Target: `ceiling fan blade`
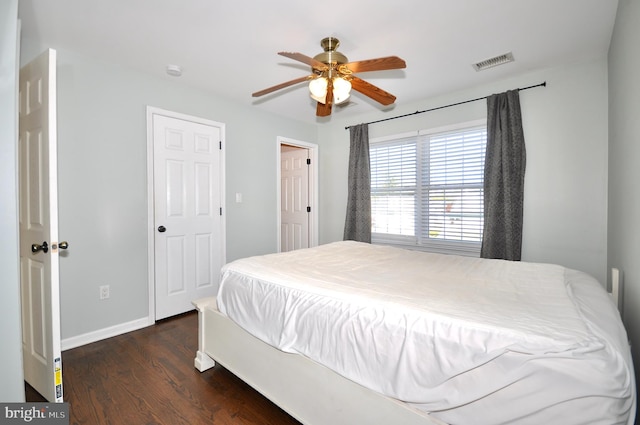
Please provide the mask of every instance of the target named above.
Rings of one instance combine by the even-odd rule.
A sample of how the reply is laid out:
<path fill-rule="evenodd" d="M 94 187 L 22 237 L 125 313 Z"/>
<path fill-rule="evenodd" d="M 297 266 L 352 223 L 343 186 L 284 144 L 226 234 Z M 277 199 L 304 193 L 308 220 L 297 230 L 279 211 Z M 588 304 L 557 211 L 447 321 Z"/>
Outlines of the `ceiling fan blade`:
<path fill-rule="evenodd" d="M 282 83 L 268 88 L 254 93 L 251 95 L 254 97 L 259 97 L 270 93 L 287 87 L 296 84 L 309 80 L 315 77 L 314 75 L 307 75 L 309 76 L 302 77 Z"/>
<path fill-rule="evenodd" d="M 331 115 L 333 99 L 333 92 L 332 85 L 333 84 L 329 83 L 329 87 L 327 88 L 327 92 L 324 104 L 320 102 L 317 103 L 316 116 L 323 117 Z"/>
<path fill-rule="evenodd" d="M 389 105 L 394 103 L 397 97 L 383 90 L 378 87 L 367 82 L 357 77 L 353 76 L 350 80 L 353 89 L 363 94 L 384 105 Z"/>
<path fill-rule="evenodd" d="M 396 56 L 389 56 L 380 58 L 366 60 L 347 63 L 341 66 L 346 66 L 352 73 L 356 73 L 373 71 L 397 69 L 406 68 L 406 62 L 402 59 Z"/>
<path fill-rule="evenodd" d="M 328 69 L 327 65 L 315 59 L 305 55 L 301 53 L 293 52 L 278 52 L 278 54 L 301 62 L 306 64 L 317 70 L 324 70 Z"/>

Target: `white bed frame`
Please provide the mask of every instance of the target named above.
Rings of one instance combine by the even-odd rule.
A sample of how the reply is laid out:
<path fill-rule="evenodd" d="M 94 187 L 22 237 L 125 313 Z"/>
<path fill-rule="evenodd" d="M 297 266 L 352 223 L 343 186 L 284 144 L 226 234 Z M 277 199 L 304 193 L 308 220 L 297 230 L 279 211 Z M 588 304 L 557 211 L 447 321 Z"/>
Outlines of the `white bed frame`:
<path fill-rule="evenodd" d="M 411 406 L 368 389 L 345 378 L 325 367 L 303 356 L 283 352 L 254 337 L 218 311 L 215 297 L 194 301 L 198 314 L 199 327 L 198 334 L 198 349 L 195 360 L 195 366 L 201 373 L 219 363 L 305 425 L 324 425 L 328 424 L 343 425 L 363 424 L 448 425 Z M 623 297 L 621 275 L 617 269 L 612 269 L 611 297 L 620 310 Z"/>
<path fill-rule="evenodd" d="M 252 336 L 218 311 L 215 297 L 194 301 L 199 319 L 198 348 L 194 365 L 201 373 L 219 363 L 305 425 L 401 424 L 406 425 L 442 425 L 446 424 L 411 406 L 368 389 L 345 378 L 304 356 L 283 352 Z"/>

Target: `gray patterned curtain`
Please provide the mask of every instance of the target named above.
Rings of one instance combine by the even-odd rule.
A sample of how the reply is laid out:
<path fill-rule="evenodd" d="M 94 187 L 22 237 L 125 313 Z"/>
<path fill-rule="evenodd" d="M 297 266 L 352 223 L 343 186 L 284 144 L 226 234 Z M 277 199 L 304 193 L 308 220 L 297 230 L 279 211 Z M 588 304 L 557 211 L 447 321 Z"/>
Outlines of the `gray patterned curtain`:
<path fill-rule="evenodd" d="M 348 193 L 347 208 L 344 235 L 344 240 L 352 240 L 371 243 L 371 197 L 369 144 L 368 129 L 368 124 L 361 124 L 359 125 L 350 127 L 350 149 L 348 179 Z"/>
<path fill-rule="evenodd" d="M 525 146 L 518 89 L 487 97 L 487 144 L 485 162 L 484 185 L 484 227 L 481 254 L 481 258 L 494 258 L 519 261 L 521 257 L 523 213 L 524 181 L 526 160 Z"/>

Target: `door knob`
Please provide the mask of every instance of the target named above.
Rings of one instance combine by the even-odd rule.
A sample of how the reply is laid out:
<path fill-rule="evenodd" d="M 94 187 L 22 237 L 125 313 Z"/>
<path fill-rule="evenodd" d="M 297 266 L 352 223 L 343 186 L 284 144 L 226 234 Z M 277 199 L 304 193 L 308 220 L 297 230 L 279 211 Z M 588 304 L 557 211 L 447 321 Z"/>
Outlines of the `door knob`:
<path fill-rule="evenodd" d="M 40 251 L 42 251 L 45 253 L 47 253 L 49 249 L 48 243 L 45 240 L 41 245 L 39 244 L 32 244 L 31 249 L 32 253 L 36 253 Z"/>
<path fill-rule="evenodd" d="M 68 247 L 68 242 L 66 241 L 61 241 L 63 242 L 58 242 L 60 243 L 56 246 L 55 244 L 52 245 L 52 249 L 57 249 L 57 248 L 66 250 Z"/>
<path fill-rule="evenodd" d="M 161 225 L 161 226 L 158 227 L 158 231 L 162 233 L 166 231 L 166 228 L 165 227 Z"/>

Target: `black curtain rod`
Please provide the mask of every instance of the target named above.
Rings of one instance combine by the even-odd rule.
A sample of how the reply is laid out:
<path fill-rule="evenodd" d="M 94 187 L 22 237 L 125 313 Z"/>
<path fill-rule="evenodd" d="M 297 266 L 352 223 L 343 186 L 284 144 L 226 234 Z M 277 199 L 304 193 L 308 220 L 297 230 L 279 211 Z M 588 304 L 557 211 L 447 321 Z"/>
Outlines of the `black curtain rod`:
<path fill-rule="evenodd" d="M 486 99 L 490 96 L 485 96 L 479 98 L 463 101 L 447 105 L 424 110 L 393 117 L 378 120 L 369 122 L 363 124 L 372 124 L 392 120 L 414 115 L 446 108 L 459 105 L 473 102 Z M 516 89 L 519 91 L 540 87 L 546 87 L 546 81 L 535 85 Z M 344 129 L 347 130 L 351 128 L 351 126 L 348 126 Z"/>

